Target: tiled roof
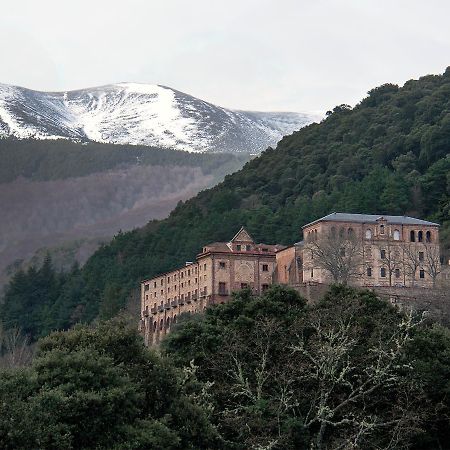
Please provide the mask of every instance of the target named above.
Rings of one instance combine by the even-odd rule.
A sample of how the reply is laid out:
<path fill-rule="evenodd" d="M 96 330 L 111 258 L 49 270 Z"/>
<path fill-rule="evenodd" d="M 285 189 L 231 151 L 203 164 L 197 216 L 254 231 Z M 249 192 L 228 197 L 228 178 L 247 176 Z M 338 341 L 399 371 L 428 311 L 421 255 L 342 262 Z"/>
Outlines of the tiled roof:
<path fill-rule="evenodd" d="M 439 226 L 439 224 L 407 216 L 403 216 L 367 214 L 361 214 L 341 213 L 335 212 L 328 215 L 307 224 L 301 228 L 304 228 L 313 224 L 324 221 L 347 222 L 370 223 L 376 223 L 377 220 L 383 218 L 389 223 L 407 225 L 426 225 Z"/>

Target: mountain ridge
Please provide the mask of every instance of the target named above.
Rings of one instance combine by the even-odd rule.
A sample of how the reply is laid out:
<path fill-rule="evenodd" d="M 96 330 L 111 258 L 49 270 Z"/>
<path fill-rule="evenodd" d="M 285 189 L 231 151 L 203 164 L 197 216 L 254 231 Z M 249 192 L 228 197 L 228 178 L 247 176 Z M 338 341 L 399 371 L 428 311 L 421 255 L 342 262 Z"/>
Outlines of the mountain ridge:
<path fill-rule="evenodd" d="M 0 137 L 47 139 L 67 139 L 75 141 L 90 141 L 106 143 L 154 146 L 194 152 L 241 152 L 258 153 L 270 146 L 274 146 L 283 137 L 320 118 L 312 114 L 289 112 L 268 112 L 233 110 L 221 107 L 164 85 L 123 82 L 90 88 L 56 92 L 46 92 L 0 83 Z"/>

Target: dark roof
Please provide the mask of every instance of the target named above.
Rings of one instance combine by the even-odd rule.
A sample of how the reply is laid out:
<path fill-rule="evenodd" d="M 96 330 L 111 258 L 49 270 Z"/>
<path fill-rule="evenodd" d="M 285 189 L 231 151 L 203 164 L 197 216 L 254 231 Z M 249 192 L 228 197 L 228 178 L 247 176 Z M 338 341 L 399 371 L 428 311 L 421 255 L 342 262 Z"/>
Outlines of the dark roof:
<path fill-rule="evenodd" d="M 370 223 L 376 223 L 378 219 L 384 218 L 388 223 L 406 225 L 426 225 L 439 226 L 439 224 L 415 218 L 407 216 L 382 215 L 380 214 L 361 214 L 341 213 L 335 212 L 328 215 L 307 224 L 301 228 L 304 228 L 313 224 L 324 221 L 347 222 Z"/>

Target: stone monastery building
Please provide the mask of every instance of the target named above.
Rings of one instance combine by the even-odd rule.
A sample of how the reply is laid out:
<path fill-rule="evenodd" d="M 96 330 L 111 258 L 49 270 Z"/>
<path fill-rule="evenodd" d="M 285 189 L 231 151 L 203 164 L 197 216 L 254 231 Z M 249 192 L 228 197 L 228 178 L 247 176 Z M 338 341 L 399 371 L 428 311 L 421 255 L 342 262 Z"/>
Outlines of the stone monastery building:
<path fill-rule="evenodd" d="M 308 283 L 327 284 L 336 281 L 336 273 L 349 277 L 343 280 L 359 286 L 375 287 L 380 286 L 433 287 L 439 270 L 433 271 L 433 265 L 439 264 L 439 224 L 404 216 L 386 216 L 359 214 L 333 213 L 303 226 L 304 240 L 289 247 L 280 245 L 256 244 L 244 227 L 228 242 L 217 242 L 204 246 L 194 262 L 188 262 L 180 268 L 141 282 L 141 314 L 140 328 L 147 344 L 157 343 L 161 337 L 168 333 L 181 314 L 201 312 L 208 306 L 229 301 L 233 292 L 248 288 L 256 294 L 264 292 L 271 284 L 276 283 L 299 287 Z"/>

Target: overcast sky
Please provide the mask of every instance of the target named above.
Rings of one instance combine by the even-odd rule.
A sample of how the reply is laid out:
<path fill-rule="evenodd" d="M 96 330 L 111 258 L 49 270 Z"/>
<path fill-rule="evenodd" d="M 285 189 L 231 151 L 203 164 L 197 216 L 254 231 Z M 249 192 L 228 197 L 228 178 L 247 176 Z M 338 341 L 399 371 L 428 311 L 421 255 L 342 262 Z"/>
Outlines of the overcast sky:
<path fill-rule="evenodd" d="M 430 73 L 442 73 L 450 63 L 450 0 L 127 0 L 2 0 L 0 7 L 0 82 L 19 85 L 40 90 L 66 90 L 125 81 L 162 84 L 175 88 L 219 105 L 238 109 L 294 111 L 324 111 L 342 103 L 356 104 L 371 88 L 386 82 L 403 84 L 406 80 Z"/>

